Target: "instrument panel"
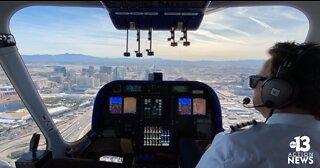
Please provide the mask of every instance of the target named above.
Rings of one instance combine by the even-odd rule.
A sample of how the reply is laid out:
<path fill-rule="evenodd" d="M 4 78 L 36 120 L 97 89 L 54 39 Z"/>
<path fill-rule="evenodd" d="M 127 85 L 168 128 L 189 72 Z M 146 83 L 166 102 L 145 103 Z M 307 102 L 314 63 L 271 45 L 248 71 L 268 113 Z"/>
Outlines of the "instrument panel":
<path fill-rule="evenodd" d="M 202 140 L 209 140 L 211 141 L 216 132 L 218 122 L 216 116 L 221 112 L 214 110 L 220 107 L 215 107 L 216 96 L 213 90 L 208 86 L 200 82 L 188 81 L 122 81 L 113 81 L 102 89 L 103 94 L 103 98 L 100 104 L 98 126 L 97 131 L 104 137 L 129 138 L 133 140 L 136 148 L 141 149 L 151 147 L 157 147 L 170 148 L 175 147 L 177 140 L 181 137 L 187 137 Z"/>
<path fill-rule="evenodd" d="M 181 139 L 191 139 L 196 142 L 209 144 L 217 133 L 222 131 L 221 111 L 219 101 L 217 96 L 211 87 L 203 83 L 195 81 L 138 81 L 121 80 L 111 82 L 104 86 L 98 93 L 95 102 L 92 123 L 92 131 L 96 133 L 100 139 L 129 139 L 132 146 L 136 162 L 150 160 L 157 161 L 159 157 L 170 158 L 165 161 L 166 164 L 169 160 L 176 162 L 179 151 L 179 144 Z"/>

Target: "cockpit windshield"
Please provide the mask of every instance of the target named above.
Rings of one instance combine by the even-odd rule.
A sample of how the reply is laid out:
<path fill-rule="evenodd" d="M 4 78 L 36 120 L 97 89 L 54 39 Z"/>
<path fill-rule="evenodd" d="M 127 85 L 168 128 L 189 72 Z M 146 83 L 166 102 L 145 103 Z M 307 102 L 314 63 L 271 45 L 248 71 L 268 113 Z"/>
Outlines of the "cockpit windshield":
<path fill-rule="evenodd" d="M 242 106 L 242 98 L 252 95 L 252 91 L 248 86 L 248 76 L 257 72 L 262 63 L 269 58 L 266 52 L 276 41 L 289 41 L 304 42 L 308 31 L 308 20 L 301 12 L 294 8 L 281 6 L 253 7 L 243 7 L 229 8 L 205 15 L 197 31 L 188 30 L 188 39 L 190 46 L 185 44 L 183 31 L 175 31 L 176 45 L 172 45 L 172 32 L 152 30 L 152 46 L 153 56 L 148 55 L 150 46 L 148 30 L 118 30 L 114 27 L 108 11 L 103 8 L 93 8 L 46 6 L 25 7 L 14 14 L 10 22 L 10 29 L 16 40 L 19 51 L 36 86 L 51 116 L 65 141 L 74 142 L 80 139 L 93 127 L 103 137 L 134 138 L 134 146 L 141 154 L 155 147 L 164 151 L 175 148 L 177 144 L 177 129 L 183 135 L 205 141 L 213 140 L 214 132 L 217 128 L 213 125 L 216 112 L 215 107 L 212 103 L 211 88 L 217 95 L 221 106 L 222 124 L 223 128 L 227 128 L 232 124 L 253 119 L 263 120 L 262 116 L 253 109 L 247 109 Z M 0 70 L 0 136 L 0 154 L 0 161 L 9 159 L 13 161 L 27 151 L 29 138 L 25 138 L 25 142 L 21 142 L 20 138 L 27 135 L 36 126 L 32 119 L 19 116 L 21 111 L 27 111 L 20 100 L 13 98 L 12 86 L 6 77 L 4 72 Z M 99 91 L 105 84 L 110 84 L 103 97 L 103 105 L 96 114 L 101 114 L 102 119 L 94 121 L 93 107 Z M 169 83 L 165 86 L 156 82 L 144 83 L 139 81 L 148 80 L 150 73 L 161 72 L 163 76 L 163 81 Z M 115 155 L 101 158 L 105 160 L 114 160 L 118 162 L 123 161 Z M 202 82 L 211 89 L 205 89 L 191 82 Z M 29 129 L 18 125 L 26 125 L 26 123 L 32 125 Z M 123 57 L 125 51 L 130 52 L 130 57 Z M 140 51 L 143 57 L 135 57 Z M 89 150 L 88 157 L 94 156 Z M 142 156 L 138 156 L 141 160 L 146 159 Z M 131 81 L 121 83 L 115 81 Z M 126 49 L 127 32 L 128 42 Z M 17 124 L 11 124 L 9 120 Z"/>

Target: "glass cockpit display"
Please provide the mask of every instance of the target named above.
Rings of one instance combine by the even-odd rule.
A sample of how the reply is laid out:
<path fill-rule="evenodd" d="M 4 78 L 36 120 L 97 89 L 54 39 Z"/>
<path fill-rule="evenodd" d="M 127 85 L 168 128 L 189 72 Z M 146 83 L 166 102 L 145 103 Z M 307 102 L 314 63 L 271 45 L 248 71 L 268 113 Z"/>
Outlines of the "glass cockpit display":
<path fill-rule="evenodd" d="M 178 110 L 180 115 L 191 115 L 191 109 L 192 111 L 191 104 L 192 106 L 191 99 L 191 98 L 179 98 L 178 101 Z"/>
<path fill-rule="evenodd" d="M 145 98 L 143 102 L 144 119 L 157 119 L 162 118 L 163 112 L 163 100 L 158 98 Z"/>
<path fill-rule="evenodd" d="M 178 114 L 181 115 L 206 115 L 206 99 L 202 98 L 178 98 Z"/>
<path fill-rule="evenodd" d="M 196 115 L 206 115 L 206 100 L 202 98 L 194 98 L 193 101 L 193 114 Z"/>
<path fill-rule="evenodd" d="M 170 129 L 160 126 L 146 126 L 144 127 L 143 142 L 143 146 L 170 146 Z"/>
<path fill-rule="evenodd" d="M 112 114 L 121 114 L 122 112 L 122 104 L 123 102 L 122 97 L 110 97 L 109 100 L 109 112 Z"/>
<path fill-rule="evenodd" d="M 136 104 L 137 101 L 135 97 L 124 97 L 124 102 L 123 113 L 126 114 L 135 114 L 136 112 L 136 108 L 137 110 L 136 106 L 137 102 Z"/>

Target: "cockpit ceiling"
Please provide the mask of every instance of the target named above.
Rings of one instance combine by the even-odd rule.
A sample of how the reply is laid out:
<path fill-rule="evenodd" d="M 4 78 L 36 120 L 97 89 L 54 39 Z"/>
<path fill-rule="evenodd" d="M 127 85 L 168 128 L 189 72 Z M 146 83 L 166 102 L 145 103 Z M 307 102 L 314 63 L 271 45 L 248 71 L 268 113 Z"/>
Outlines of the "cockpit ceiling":
<path fill-rule="evenodd" d="M 232 7 L 255 6 L 264 6 L 277 5 L 292 6 L 296 6 L 299 4 L 304 3 L 313 4 L 313 2 L 285 1 L 184 1 L 184 3 L 185 5 L 198 7 L 202 5 L 203 5 L 204 2 L 208 2 L 208 6 L 205 11 L 205 14 L 211 13 L 219 10 L 225 8 Z M 104 8 L 103 4 L 102 6 L 102 1 L 11 1 L 13 2 L 8 1 L 4 2 L 0 2 L 1 6 L 6 6 L 7 9 L 12 8 L 19 9 L 30 6 L 66 6 L 83 7 Z M 181 1 L 166 1 L 167 3 L 170 2 L 172 7 L 174 5 L 178 6 Z M 154 4 L 156 2 L 163 2 L 161 1 L 150 1 Z M 142 2 L 149 2 L 147 1 L 139 1 Z M 117 2 L 115 1 L 109 1 L 112 2 Z M 103 1 L 106 2 L 108 1 Z"/>
<path fill-rule="evenodd" d="M 104 4 L 109 8 L 204 8 L 206 4 L 207 1 L 103 1 Z"/>
<path fill-rule="evenodd" d="M 102 3 L 108 11 L 113 24 L 119 30 L 135 29 L 146 30 L 152 29 L 155 30 L 195 30 L 199 27 L 204 15 L 206 9 L 210 2 L 206 1 L 102 1 Z"/>

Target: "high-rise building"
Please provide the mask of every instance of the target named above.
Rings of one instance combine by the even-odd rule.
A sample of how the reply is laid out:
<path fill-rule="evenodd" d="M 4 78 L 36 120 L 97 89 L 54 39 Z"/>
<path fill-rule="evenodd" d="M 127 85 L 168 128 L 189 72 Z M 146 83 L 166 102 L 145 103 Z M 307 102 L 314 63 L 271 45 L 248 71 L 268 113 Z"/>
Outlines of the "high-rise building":
<path fill-rule="evenodd" d="M 100 79 L 98 79 L 94 77 L 79 77 L 77 78 L 76 79 L 76 83 L 78 87 L 83 88 L 90 88 L 99 87 L 100 85 Z"/>
<path fill-rule="evenodd" d="M 60 73 L 64 75 L 62 76 L 66 76 L 67 72 L 66 71 L 66 67 L 62 66 L 55 66 L 54 69 L 54 73 Z"/>
<path fill-rule="evenodd" d="M 89 66 L 88 72 L 89 76 L 93 76 L 94 72 L 94 66 Z"/>
<path fill-rule="evenodd" d="M 89 66 L 88 70 L 87 68 L 82 68 L 81 75 L 84 76 L 89 76 L 90 77 L 94 75 L 94 66 Z"/>
<path fill-rule="evenodd" d="M 48 77 L 48 80 L 51 81 L 61 84 L 63 83 L 64 79 L 62 75 L 61 76 L 59 75 L 54 75 L 56 76 L 52 76 Z"/>
<path fill-rule="evenodd" d="M 120 67 L 118 66 L 114 69 L 113 74 L 113 80 L 121 80 L 125 78 L 126 72 L 124 67 Z"/>
<path fill-rule="evenodd" d="M 111 74 L 112 72 L 112 67 L 104 66 L 100 66 L 99 74 L 100 73 L 106 74 L 104 73 L 108 74 Z"/>
<path fill-rule="evenodd" d="M 145 69 L 144 80 L 148 80 L 149 78 L 149 73 L 150 73 L 149 69 Z"/>
<path fill-rule="evenodd" d="M 82 68 L 81 73 L 82 76 L 88 76 L 89 74 L 89 69 L 85 68 Z"/>

